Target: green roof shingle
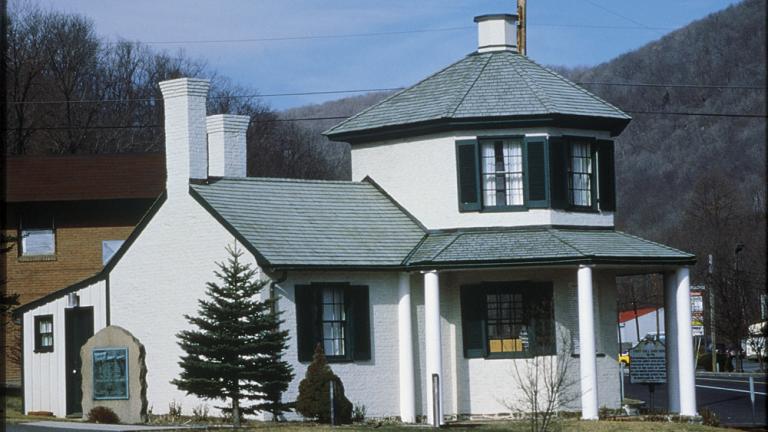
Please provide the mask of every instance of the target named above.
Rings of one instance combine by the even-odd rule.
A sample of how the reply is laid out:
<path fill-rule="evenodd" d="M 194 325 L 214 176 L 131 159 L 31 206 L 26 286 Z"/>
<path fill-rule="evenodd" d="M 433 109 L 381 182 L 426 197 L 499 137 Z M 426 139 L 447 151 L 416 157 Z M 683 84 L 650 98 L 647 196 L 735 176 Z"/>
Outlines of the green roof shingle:
<path fill-rule="evenodd" d="M 295 180 L 264 178 L 224 178 L 204 184 L 192 184 L 193 195 L 215 216 L 239 237 L 261 260 L 260 264 L 276 268 L 404 268 L 444 267 L 501 264 L 517 265 L 551 263 L 621 263 L 688 264 L 696 261 L 693 255 L 612 229 L 533 227 L 520 227 L 485 229 L 469 229 L 446 232 L 425 232 L 423 227 L 374 184 L 369 182 Z"/>
<path fill-rule="evenodd" d="M 324 133 L 333 139 L 354 133 L 389 127 L 411 125 L 430 121 L 563 115 L 607 119 L 625 124 L 631 117 L 619 109 L 547 68 L 540 66 L 525 56 L 509 51 L 496 51 L 484 53 L 474 53 L 438 72 L 418 83 L 345 120 Z"/>
<path fill-rule="evenodd" d="M 192 188 L 212 211 L 235 230 L 272 266 L 374 267 L 385 266 L 398 266 L 424 235 L 420 226 L 401 210 L 372 184 L 365 182 L 296 180 L 255 178 L 233 179 L 226 178 L 206 184 L 192 184 Z"/>
<path fill-rule="evenodd" d="M 500 263 L 521 264 L 543 262 L 596 262 L 676 264 L 691 263 L 695 261 L 695 256 L 664 245 L 610 229 L 511 228 L 509 229 L 465 231 L 442 233 L 430 233 L 412 253 L 407 260 L 407 265 L 414 266 L 432 265 L 436 267 L 461 264 Z"/>

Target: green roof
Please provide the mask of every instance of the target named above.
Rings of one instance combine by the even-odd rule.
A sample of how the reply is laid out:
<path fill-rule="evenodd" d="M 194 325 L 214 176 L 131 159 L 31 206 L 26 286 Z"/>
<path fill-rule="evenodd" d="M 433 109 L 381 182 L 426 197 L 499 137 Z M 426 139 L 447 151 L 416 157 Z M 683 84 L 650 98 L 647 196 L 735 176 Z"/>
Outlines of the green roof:
<path fill-rule="evenodd" d="M 438 266 L 485 264 L 519 264 L 579 262 L 590 263 L 624 263 L 685 264 L 695 262 L 695 256 L 667 246 L 611 229 L 571 229 L 543 227 L 539 228 L 516 228 L 489 230 L 471 230 L 430 233 L 405 262 L 410 266 Z"/>
<path fill-rule="evenodd" d="M 510 51 L 495 51 L 484 53 L 474 53 L 438 72 L 413 86 L 399 92 L 337 125 L 324 133 L 333 139 L 341 138 L 363 132 L 399 126 L 414 125 L 426 122 L 500 118 L 566 116 L 601 118 L 618 125 L 623 128 L 631 117 L 619 109 L 556 73 L 534 62 L 527 57 Z"/>
<path fill-rule="evenodd" d="M 425 233 L 420 226 L 374 185 L 368 182 L 295 180 L 285 179 L 249 178 L 235 179 L 226 178 L 205 184 L 194 184 L 190 187 L 202 199 L 201 203 L 238 235 L 261 260 L 260 264 L 275 267 L 287 267 L 299 265 L 303 267 L 368 267 L 399 266 Z"/>
<path fill-rule="evenodd" d="M 696 262 L 693 255 L 609 228 L 519 227 L 446 231 L 428 231 L 370 180 L 359 182 L 302 180 L 263 178 L 223 178 L 203 184 L 191 184 L 192 195 L 243 243 L 257 257 L 260 265 L 275 269 L 286 268 L 412 268 L 487 265 L 511 265 L 573 263 L 686 264 Z"/>

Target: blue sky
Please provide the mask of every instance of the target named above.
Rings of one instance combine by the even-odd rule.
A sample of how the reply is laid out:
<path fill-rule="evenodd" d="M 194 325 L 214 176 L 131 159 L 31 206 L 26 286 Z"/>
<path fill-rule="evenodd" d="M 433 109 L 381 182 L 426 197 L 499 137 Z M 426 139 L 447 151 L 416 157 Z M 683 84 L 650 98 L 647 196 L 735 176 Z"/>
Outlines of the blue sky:
<path fill-rule="evenodd" d="M 400 87 L 411 84 L 473 51 L 476 47 L 474 16 L 489 13 L 514 12 L 516 1 L 480 0 L 465 1 L 435 0 L 330 0 L 326 1 L 276 0 L 36 0 L 43 7 L 86 15 L 94 21 L 98 34 L 110 40 L 123 39 L 148 42 L 153 48 L 175 51 L 181 48 L 191 57 L 205 61 L 209 67 L 240 85 L 254 89 L 263 94 L 293 92 Z M 730 0 L 568 0 L 528 0 L 528 56 L 541 64 L 574 66 L 598 64 L 659 38 L 664 34 L 737 2 Z M 339 98 L 343 95 L 265 98 L 272 107 L 280 109 Z M 369 36 L 268 41 L 196 43 L 150 43 L 157 42 L 334 36 L 368 33 Z M 415 33 L 373 35 L 369 33 L 407 32 L 414 30 L 440 30 Z"/>

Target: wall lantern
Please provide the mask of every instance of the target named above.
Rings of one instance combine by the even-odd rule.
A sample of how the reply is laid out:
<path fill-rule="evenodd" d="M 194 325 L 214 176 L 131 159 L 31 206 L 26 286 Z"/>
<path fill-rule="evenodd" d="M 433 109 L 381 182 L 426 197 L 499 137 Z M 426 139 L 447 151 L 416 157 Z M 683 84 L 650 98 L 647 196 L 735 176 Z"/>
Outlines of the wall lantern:
<path fill-rule="evenodd" d="M 70 293 L 68 294 L 67 295 L 67 308 L 75 308 L 79 306 L 79 296 L 75 293 Z"/>

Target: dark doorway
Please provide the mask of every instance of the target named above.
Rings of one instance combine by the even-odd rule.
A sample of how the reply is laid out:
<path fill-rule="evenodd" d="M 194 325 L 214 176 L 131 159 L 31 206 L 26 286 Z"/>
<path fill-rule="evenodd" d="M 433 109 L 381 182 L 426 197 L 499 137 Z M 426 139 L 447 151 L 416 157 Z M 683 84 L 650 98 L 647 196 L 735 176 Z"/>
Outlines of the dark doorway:
<path fill-rule="evenodd" d="M 65 309 L 66 375 L 66 411 L 67 415 L 79 413 L 82 413 L 82 382 L 80 349 L 93 334 L 94 330 L 94 317 L 93 307 L 77 307 L 75 308 Z"/>

